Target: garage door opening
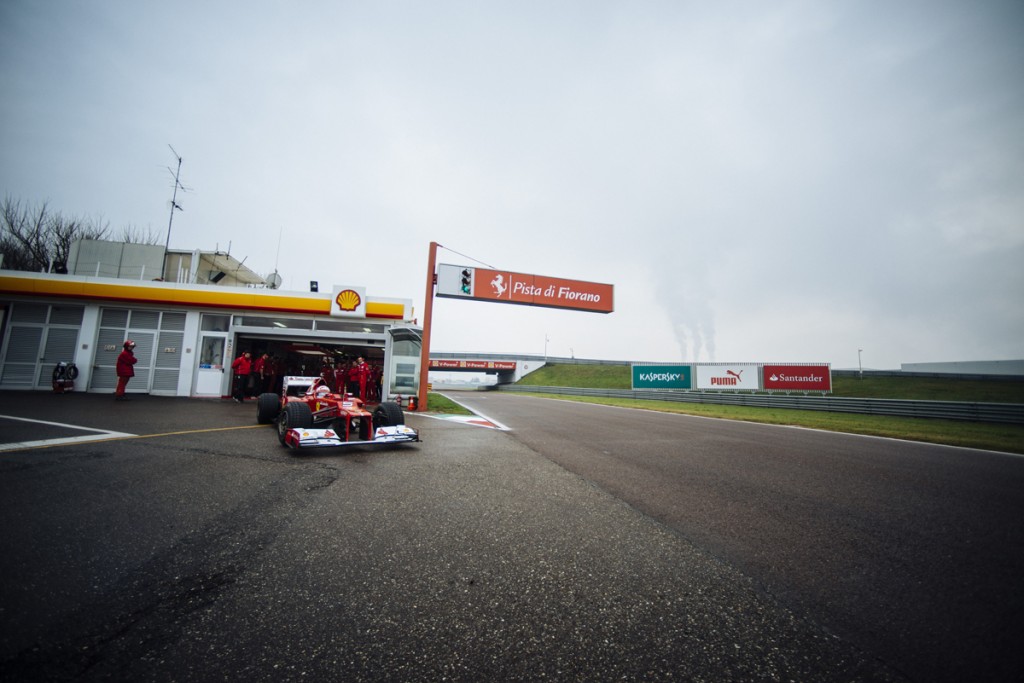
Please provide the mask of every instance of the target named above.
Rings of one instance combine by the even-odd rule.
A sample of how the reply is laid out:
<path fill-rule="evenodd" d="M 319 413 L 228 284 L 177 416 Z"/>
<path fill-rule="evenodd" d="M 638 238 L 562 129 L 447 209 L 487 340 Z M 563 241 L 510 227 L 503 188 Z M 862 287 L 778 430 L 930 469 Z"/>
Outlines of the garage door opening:
<path fill-rule="evenodd" d="M 250 351 L 255 368 L 262 362 L 263 372 L 251 376 L 248 394 L 254 396 L 265 392 L 280 393 L 284 376 L 320 376 L 335 391 L 354 388 L 351 370 L 361 357 L 369 367 L 368 379 L 360 390 L 365 392 L 365 400 L 377 404 L 381 399 L 385 363 L 383 347 L 354 342 L 295 341 L 239 335 L 235 343 L 235 358 L 246 351 Z"/>

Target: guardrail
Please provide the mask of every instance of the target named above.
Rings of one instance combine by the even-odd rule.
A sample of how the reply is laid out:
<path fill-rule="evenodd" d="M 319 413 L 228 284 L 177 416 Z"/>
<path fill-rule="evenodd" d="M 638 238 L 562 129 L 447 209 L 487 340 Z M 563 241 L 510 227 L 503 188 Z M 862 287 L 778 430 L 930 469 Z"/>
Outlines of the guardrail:
<path fill-rule="evenodd" d="M 851 398 L 823 396 L 799 396 L 772 394 L 727 393 L 666 391 L 650 391 L 511 385 L 501 385 L 494 388 L 503 391 L 650 400 L 671 402 L 768 407 L 802 410 L 911 417 L 997 423 L 1024 424 L 1024 404 Z"/>
<path fill-rule="evenodd" d="M 543 363 L 551 365 L 587 365 L 630 366 L 633 361 L 571 358 L 533 354 L 499 353 L 469 353 L 437 352 L 431 351 L 430 355 L 431 359 L 465 359 L 470 358 L 478 360 L 517 360 Z M 1019 375 L 987 374 L 977 374 L 905 371 L 893 369 L 888 370 L 866 369 L 862 370 L 831 368 L 832 377 L 908 377 L 954 379 L 973 379 L 991 381 L 1023 381 L 1024 376 Z M 661 362 L 667 365 L 688 364 L 677 360 Z"/>

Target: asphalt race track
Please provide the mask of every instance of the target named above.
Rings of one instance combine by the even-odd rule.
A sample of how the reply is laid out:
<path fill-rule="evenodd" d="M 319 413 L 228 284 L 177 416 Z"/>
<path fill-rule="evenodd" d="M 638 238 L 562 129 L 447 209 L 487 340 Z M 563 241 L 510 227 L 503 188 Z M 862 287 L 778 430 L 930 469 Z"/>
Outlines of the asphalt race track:
<path fill-rule="evenodd" d="M 271 428 L 254 425 L 254 405 L 140 395 L 123 404 L 101 395 L 4 392 L 0 394 L 0 577 L 0 676 L 4 680 L 327 680 L 460 681 L 503 680 L 886 681 L 1019 680 L 1024 532 L 1024 459 L 1014 456 L 622 410 L 492 393 L 457 394 L 512 432 L 409 415 L 425 442 L 388 449 L 323 450 L 299 456 L 280 447 Z"/>
<path fill-rule="evenodd" d="M 513 428 L 518 439 L 647 515 L 747 575 L 781 603 L 918 681 L 1023 680 L 1024 672 L 1022 609 L 1024 600 L 1024 459 L 1020 456 L 815 431 L 663 414 L 553 400 L 518 401 L 516 394 L 459 394 L 454 397 Z"/>

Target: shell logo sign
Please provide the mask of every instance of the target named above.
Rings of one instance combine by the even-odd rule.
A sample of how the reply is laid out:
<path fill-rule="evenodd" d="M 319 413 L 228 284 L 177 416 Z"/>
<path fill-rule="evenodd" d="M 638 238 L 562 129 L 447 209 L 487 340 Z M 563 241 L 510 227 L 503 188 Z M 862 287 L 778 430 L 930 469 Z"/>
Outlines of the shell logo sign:
<path fill-rule="evenodd" d="M 355 311 L 360 305 L 362 300 L 358 293 L 351 289 L 346 289 L 335 297 L 335 301 L 340 309 L 343 311 L 350 312 Z"/>
<path fill-rule="evenodd" d="M 334 286 L 331 310 L 331 316 L 365 317 L 365 300 L 366 300 L 364 288 L 358 287 Z"/>

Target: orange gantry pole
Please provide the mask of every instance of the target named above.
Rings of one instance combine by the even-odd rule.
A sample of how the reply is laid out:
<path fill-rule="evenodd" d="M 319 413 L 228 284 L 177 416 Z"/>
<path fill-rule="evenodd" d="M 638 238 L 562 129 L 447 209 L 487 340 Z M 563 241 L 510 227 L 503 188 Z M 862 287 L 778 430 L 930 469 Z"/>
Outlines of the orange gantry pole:
<path fill-rule="evenodd" d="M 431 324 L 432 320 L 432 310 L 436 280 L 435 272 L 437 247 L 440 246 L 435 242 L 430 242 L 427 272 L 426 277 L 424 314 L 422 340 L 420 373 L 418 387 L 417 411 L 427 411 Z"/>

